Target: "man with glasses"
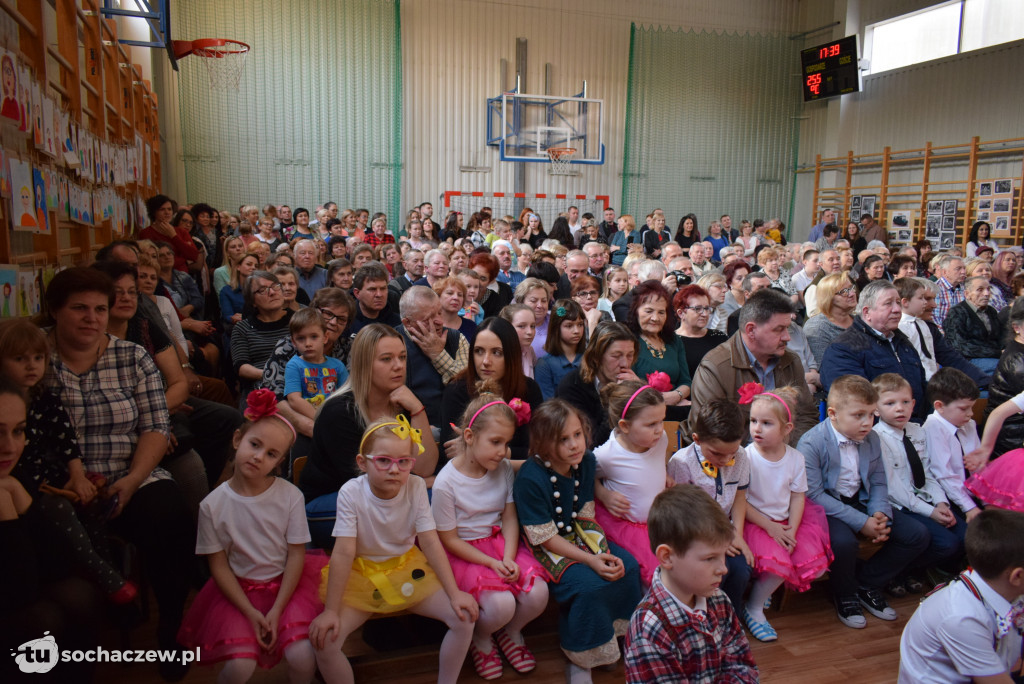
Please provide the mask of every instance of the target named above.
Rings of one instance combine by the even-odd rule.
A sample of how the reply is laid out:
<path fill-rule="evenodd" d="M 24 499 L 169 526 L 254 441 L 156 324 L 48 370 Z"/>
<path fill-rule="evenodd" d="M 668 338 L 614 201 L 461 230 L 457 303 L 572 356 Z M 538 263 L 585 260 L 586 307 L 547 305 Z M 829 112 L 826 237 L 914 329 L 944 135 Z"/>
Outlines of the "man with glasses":
<path fill-rule="evenodd" d="M 494 243 L 492 250 L 492 254 L 497 258 L 499 266 L 498 281 L 506 284 L 514 290 L 526 277 L 524 273 L 513 269 L 513 248 L 510 242 L 506 240 L 499 240 Z"/>
<path fill-rule="evenodd" d="M 589 260 L 589 264 L 588 273 L 600 281 L 603 280 L 604 273 L 608 263 L 610 254 L 608 245 L 600 242 L 593 241 L 588 243 L 582 248 Z"/>

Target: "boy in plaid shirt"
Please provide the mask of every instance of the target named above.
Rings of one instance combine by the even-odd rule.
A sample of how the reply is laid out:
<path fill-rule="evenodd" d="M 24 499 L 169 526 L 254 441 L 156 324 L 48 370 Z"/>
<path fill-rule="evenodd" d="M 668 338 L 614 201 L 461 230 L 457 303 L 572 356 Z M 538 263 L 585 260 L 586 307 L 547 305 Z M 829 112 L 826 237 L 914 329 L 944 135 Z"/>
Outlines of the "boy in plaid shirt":
<path fill-rule="evenodd" d="M 740 622 L 729 600 L 719 587 L 726 570 L 725 557 L 734 533 L 733 526 L 719 505 L 696 485 L 679 485 L 659 493 L 651 508 L 648 519 L 649 538 L 658 563 L 650 589 L 633 614 L 626 638 L 626 679 L 630 684 L 681 683 L 701 684 L 759 682 L 759 674 Z"/>

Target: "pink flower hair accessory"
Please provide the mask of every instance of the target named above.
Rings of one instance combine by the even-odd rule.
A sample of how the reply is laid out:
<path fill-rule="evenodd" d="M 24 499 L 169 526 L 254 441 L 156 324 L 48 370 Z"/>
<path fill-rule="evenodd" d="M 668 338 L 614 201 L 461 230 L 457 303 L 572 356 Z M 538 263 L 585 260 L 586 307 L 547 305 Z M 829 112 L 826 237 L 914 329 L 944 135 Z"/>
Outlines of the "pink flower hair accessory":
<path fill-rule="evenodd" d="M 660 371 L 656 371 L 648 374 L 646 377 L 647 384 L 654 389 L 660 392 L 668 392 L 674 390 L 670 377 L 667 373 Z"/>
<path fill-rule="evenodd" d="M 513 411 L 516 416 L 517 427 L 528 423 L 531 416 L 531 408 L 529 404 L 521 399 L 517 397 L 509 401 L 508 405 Z"/>
<path fill-rule="evenodd" d="M 248 393 L 246 401 L 247 407 L 244 412 L 244 417 L 255 423 L 266 418 L 276 418 L 284 423 L 293 436 L 293 443 L 297 436 L 296 430 L 289 420 L 284 417 L 278 412 L 276 395 L 270 389 L 262 388 Z"/>
<path fill-rule="evenodd" d="M 748 404 L 752 402 L 755 396 L 764 393 L 764 387 L 759 383 L 753 382 L 751 381 L 744 384 L 738 389 L 739 399 L 739 404 Z"/>

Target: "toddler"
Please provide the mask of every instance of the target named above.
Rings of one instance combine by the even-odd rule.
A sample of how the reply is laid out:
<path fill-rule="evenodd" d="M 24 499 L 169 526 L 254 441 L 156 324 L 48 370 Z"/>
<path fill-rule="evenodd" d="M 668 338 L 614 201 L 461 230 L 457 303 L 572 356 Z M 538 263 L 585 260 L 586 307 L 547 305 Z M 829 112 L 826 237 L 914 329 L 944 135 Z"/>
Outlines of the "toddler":
<path fill-rule="evenodd" d="M 296 353 L 287 363 L 285 371 L 285 395 L 290 408 L 311 420 L 315 418 L 317 409 L 331 393 L 346 381 L 349 375 L 344 363 L 334 358 L 325 356 L 326 326 L 320 311 L 313 307 L 306 307 L 296 312 L 289 321 L 289 328 Z"/>

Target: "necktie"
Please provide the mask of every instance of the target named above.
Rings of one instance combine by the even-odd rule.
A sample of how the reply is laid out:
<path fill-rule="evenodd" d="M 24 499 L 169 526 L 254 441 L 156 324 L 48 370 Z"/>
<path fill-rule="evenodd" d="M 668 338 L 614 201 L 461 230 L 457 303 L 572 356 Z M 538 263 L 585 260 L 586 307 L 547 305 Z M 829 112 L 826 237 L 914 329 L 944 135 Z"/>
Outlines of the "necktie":
<path fill-rule="evenodd" d="M 928 359 L 931 359 L 932 357 L 931 353 L 929 352 L 922 332 L 916 321 L 913 323 L 918 335 L 923 355 Z"/>
<path fill-rule="evenodd" d="M 925 485 L 925 475 L 923 465 L 919 455 L 908 434 L 904 433 L 903 442 L 909 464 L 912 474 L 915 488 L 920 489 Z"/>

